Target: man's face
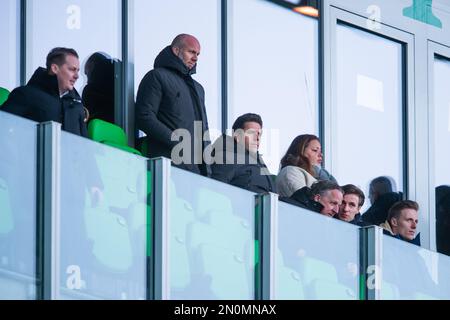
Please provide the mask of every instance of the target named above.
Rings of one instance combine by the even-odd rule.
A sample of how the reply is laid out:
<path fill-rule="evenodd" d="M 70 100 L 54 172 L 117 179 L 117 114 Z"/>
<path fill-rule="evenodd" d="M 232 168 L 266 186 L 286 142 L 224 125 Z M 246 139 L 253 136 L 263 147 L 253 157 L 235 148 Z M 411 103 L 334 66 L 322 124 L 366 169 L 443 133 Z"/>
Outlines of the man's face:
<path fill-rule="evenodd" d="M 336 190 L 330 190 L 326 192 L 324 196 L 316 195 L 314 197 L 314 201 L 318 202 L 322 204 L 324 208 L 322 209 L 320 213 L 324 215 L 332 217 L 339 212 L 339 206 L 341 205 L 343 197 L 342 193 L 338 190 L 334 189 Z"/>
<path fill-rule="evenodd" d="M 174 54 L 183 61 L 184 65 L 190 70 L 195 66 L 198 60 L 198 56 L 200 55 L 200 45 L 198 41 L 198 40 L 193 37 L 187 37 L 184 42 L 184 44 L 181 48 L 175 47 L 173 49 Z"/>
<path fill-rule="evenodd" d="M 255 153 L 258 151 L 260 143 L 260 138 L 262 133 L 262 129 L 259 123 L 255 122 L 245 122 L 243 130 L 244 132 L 244 142 L 246 150 Z"/>
<path fill-rule="evenodd" d="M 345 194 L 343 197 L 342 204 L 340 205 L 338 217 L 341 220 L 346 221 L 348 222 L 353 220 L 361 208 L 359 205 L 359 197 L 355 194 Z"/>
<path fill-rule="evenodd" d="M 56 64 L 52 64 L 51 67 L 52 72 L 57 76 L 59 90 L 61 94 L 67 91 L 73 90 L 76 82 L 79 77 L 80 66 L 79 65 L 79 59 L 72 55 L 67 55 L 65 63 L 60 66 Z"/>
<path fill-rule="evenodd" d="M 418 213 L 415 209 L 406 208 L 402 210 L 401 209 L 401 213 L 398 219 L 394 218 L 391 219 L 391 224 L 394 234 L 400 234 L 404 238 L 409 240 L 413 240 L 416 235 L 416 230 L 418 222 Z"/>

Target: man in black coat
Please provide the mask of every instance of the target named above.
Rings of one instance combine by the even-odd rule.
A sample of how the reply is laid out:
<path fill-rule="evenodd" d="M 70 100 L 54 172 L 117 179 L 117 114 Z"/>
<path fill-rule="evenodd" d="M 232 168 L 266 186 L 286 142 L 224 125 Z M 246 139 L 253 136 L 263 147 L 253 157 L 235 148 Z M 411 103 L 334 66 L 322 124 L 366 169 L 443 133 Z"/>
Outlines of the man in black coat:
<path fill-rule="evenodd" d="M 321 214 L 326 216 L 333 217 L 338 214 L 343 198 L 343 190 L 338 184 L 330 180 L 320 180 L 322 181 L 317 181 L 310 187 L 304 187 L 298 190 L 288 198 L 286 197 L 279 197 L 280 200 Z"/>
<path fill-rule="evenodd" d="M 219 137 L 213 145 L 214 155 L 215 162 L 211 165 L 212 173 L 212 177 L 219 180 L 257 193 L 276 192 L 273 177 L 268 170 L 261 156 L 258 152 L 262 127 L 262 120 L 260 116 L 256 114 L 249 113 L 238 117 L 233 126 L 233 137 L 225 135 Z"/>
<path fill-rule="evenodd" d="M 74 86 L 79 77 L 79 58 L 77 52 L 73 49 L 57 47 L 51 50 L 47 56 L 46 63 L 46 68 L 38 68 L 26 85 L 13 90 L 1 110 L 39 122 L 53 121 L 61 123 L 63 130 L 79 136 L 87 137 L 86 120 L 85 111 L 80 98 Z M 61 270 L 65 274 L 69 267 L 74 265 L 79 266 L 84 275 L 86 265 L 90 263 L 88 256 L 92 250 L 92 245 L 85 232 L 85 225 L 82 216 L 87 207 L 85 194 L 87 190 L 91 198 L 91 207 L 97 206 L 103 197 L 103 185 L 94 156 L 95 146 L 73 138 L 67 135 L 67 139 L 72 139 L 75 143 L 61 150 L 61 180 L 63 184 L 61 188 L 61 222 L 60 230 L 61 238 Z M 12 185 L 13 178 L 18 175 L 11 175 L 6 184 Z M 17 232 L 20 236 L 20 228 Z"/>
<path fill-rule="evenodd" d="M 340 220 L 348 222 L 352 224 L 360 226 L 364 226 L 369 225 L 363 221 L 362 221 L 360 213 L 361 208 L 364 204 L 365 200 L 365 196 L 362 190 L 356 186 L 352 184 L 348 184 L 341 187 L 344 192 L 342 203 L 339 209 L 339 213 L 335 217 Z"/>
<path fill-rule="evenodd" d="M 162 50 L 155 60 L 154 68 L 145 75 L 139 86 L 136 102 L 136 127 L 147 135 L 148 151 L 147 157 L 156 157 L 163 156 L 169 158 L 180 167 L 206 176 L 210 176 L 210 168 L 203 160 L 203 152 L 210 143 L 209 138 L 203 139 L 204 135 L 208 130 L 208 125 L 204 99 L 204 88 L 191 77 L 196 71 L 197 60 L 200 53 L 200 45 L 198 40 L 191 35 L 181 34 L 174 39 L 171 45 Z M 173 152 L 178 143 L 183 146 L 181 152 Z M 181 136 L 183 142 L 179 142 Z"/>
<path fill-rule="evenodd" d="M 392 178 L 385 176 L 381 176 L 372 180 L 370 184 L 369 191 L 369 198 L 371 203 L 371 207 L 362 215 L 362 219 L 366 224 L 371 225 L 379 225 L 385 222 L 388 216 L 388 212 L 392 205 L 401 200 L 402 200 L 402 193 L 398 192 L 399 193 L 395 192 L 395 182 Z"/>
<path fill-rule="evenodd" d="M 85 120 L 86 116 L 80 97 L 74 86 L 79 77 L 79 60 L 77 52 L 73 49 L 57 47 L 51 50 L 46 59 L 46 69 L 40 67 L 36 70 L 26 86 L 22 86 L 15 89 L 10 94 L 8 99 L 2 107 L 2 110 L 38 122 L 52 121 L 61 122 L 63 130 L 70 132 L 74 134 L 86 137 L 87 133 Z"/>
<path fill-rule="evenodd" d="M 417 234 L 418 216 L 419 206 L 417 202 L 409 200 L 403 200 L 396 203 L 389 209 L 388 216 L 386 221 L 380 225 L 384 230 L 384 234 L 390 235 L 401 240 L 420 246 L 420 234 L 421 233 Z"/>

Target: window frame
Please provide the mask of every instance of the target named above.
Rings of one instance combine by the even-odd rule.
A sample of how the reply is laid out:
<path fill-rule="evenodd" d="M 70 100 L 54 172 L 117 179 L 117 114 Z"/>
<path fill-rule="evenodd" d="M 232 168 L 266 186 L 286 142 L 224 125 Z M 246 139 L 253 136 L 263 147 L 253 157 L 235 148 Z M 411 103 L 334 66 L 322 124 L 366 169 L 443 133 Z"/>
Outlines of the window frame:
<path fill-rule="evenodd" d="M 430 237 L 430 249 L 436 251 L 437 247 L 436 242 L 436 209 L 435 200 L 436 202 L 435 191 L 436 186 L 435 179 L 435 169 L 436 165 L 435 148 L 434 144 L 435 140 L 435 118 L 436 110 L 434 92 L 434 64 L 437 57 L 441 58 L 448 61 L 450 64 L 450 47 L 431 40 L 427 40 L 428 54 L 428 77 L 427 81 L 428 85 L 428 124 L 428 170 L 429 184 L 428 193 L 429 203 L 428 207 L 429 217 L 429 226 L 428 230 Z"/>

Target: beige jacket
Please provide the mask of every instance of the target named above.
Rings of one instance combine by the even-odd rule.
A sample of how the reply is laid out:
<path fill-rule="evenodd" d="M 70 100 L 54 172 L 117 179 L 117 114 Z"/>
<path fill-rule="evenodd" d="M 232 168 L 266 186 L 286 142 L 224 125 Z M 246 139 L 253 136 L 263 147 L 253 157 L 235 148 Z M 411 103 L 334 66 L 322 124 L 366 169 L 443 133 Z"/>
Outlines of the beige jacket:
<path fill-rule="evenodd" d="M 277 190 L 280 196 L 285 197 L 290 197 L 293 193 L 302 188 L 306 186 L 310 188 L 312 184 L 318 180 L 305 170 L 299 167 L 295 166 L 286 166 L 281 170 L 277 176 L 276 183 Z"/>
<path fill-rule="evenodd" d="M 393 231 L 388 221 L 386 220 L 385 222 L 379 225 L 379 227 L 380 227 L 386 230 L 392 234 L 392 235 L 396 235 L 393 232 Z"/>

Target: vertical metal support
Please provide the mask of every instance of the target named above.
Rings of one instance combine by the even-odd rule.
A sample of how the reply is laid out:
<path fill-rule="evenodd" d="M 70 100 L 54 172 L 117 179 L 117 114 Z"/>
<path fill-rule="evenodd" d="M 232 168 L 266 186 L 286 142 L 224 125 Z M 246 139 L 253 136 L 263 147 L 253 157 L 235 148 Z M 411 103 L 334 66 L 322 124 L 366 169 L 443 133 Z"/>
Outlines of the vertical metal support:
<path fill-rule="evenodd" d="M 276 240 L 278 208 L 278 195 L 273 193 L 268 193 L 255 196 L 255 225 L 256 248 L 255 252 L 256 256 L 255 285 L 255 299 L 260 300 L 269 300 L 275 298 L 274 263 L 276 248 Z"/>
<path fill-rule="evenodd" d="M 128 136 L 128 143 L 133 146 L 135 142 L 134 107 L 134 1 L 122 0 L 122 46 L 122 59 L 120 77 L 118 83 L 120 83 L 120 88 L 116 88 L 121 93 L 116 98 L 120 105 L 116 106 L 119 114 L 115 122 L 124 129 Z"/>
<path fill-rule="evenodd" d="M 326 47 L 325 40 L 325 21 L 324 12 L 325 5 L 324 1 L 319 1 L 319 33 L 318 31 L 319 38 L 318 51 L 319 61 L 318 65 L 319 69 L 319 79 L 318 84 L 319 88 L 318 101 L 318 119 L 319 117 L 318 126 L 318 133 L 321 140 L 322 146 L 325 142 L 324 135 L 324 111 L 325 81 L 326 77 L 325 70 L 325 53 L 324 51 Z"/>
<path fill-rule="evenodd" d="M 383 232 L 381 228 L 377 226 L 371 226 L 369 227 L 364 227 L 360 229 L 360 300 L 381 300 L 382 273 L 382 246 Z"/>
<path fill-rule="evenodd" d="M 222 133 L 226 133 L 227 128 L 228 124 L 228 51 L 228 41 L 227 37 L 228 33 L 228 5 L 227 0 L 221 0 L 221 62 L 221 86 L 222 90 L 221 95 L 221 111 L 222 109 L 221 116 L 222 120 L 221 124 L 222 128 L 221 127 Z"/>
<path fill-rule="evenodd" d="M 331 7 L 330 0 L 321 0 L 319 3 L 319 45 L 318 49 L 319 59 L 319 79 L 318 83 L 319 91 L 319 106 L 318 110 L 319 118 L 319 136 L 321 140 L 322 148 L 324 155 L 324 166 L 333 173 L 333 164 L 332 151 L 334 143 L 333 140 L 335 135 L 333 135 L 334 126 L 332 113 L 334 101 L 336 101 L 336 93 L 333 88 L 335 73 L 332 69 L 336 65 L 333 57 L 332 50 L 335 46 L 335 38 L 333 32 L 335 20 L 331 13 Z"/>
<path fill-rule="evenodd" d="M 151 234 L 152 241 L 148 259 L 148 285 L 149 291 L 146 298 L 153 300 L 164 300 L 169 299 L 169 272 L 170 268 L 169 263 L 169 244 L 168 240 L 169 222 L 170 181 L 171 161 L 166 158 L 151 159 L 152 183 L 152 201 L 151 205 L 152 209 Z"/>
<path fill-rule="evenodd" d="M 19 66 L 20 84 L 21 86 L 26 84 L 26 42 L 27 36 L 26 38 L 27 32 L 26 13 L 26 0 L 20 0 L 20 19 L 19 23 L 20 27 L 19 26 L 20 38 L 19 49 L 20 55 Z"/>
<path fill-rule="evenodd" d="M 37 238 L 37 274 L 41 284 L 38 288 L 38 299 L 45 300 L 52 300 L 58 298 L 59 272 L 59 235 L 60 213 L 60 156 L 59 151 L 61 131 L 61 124 L 52 122 L 38 124 L 37 173 Z"/>

